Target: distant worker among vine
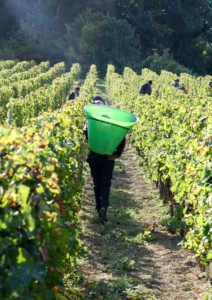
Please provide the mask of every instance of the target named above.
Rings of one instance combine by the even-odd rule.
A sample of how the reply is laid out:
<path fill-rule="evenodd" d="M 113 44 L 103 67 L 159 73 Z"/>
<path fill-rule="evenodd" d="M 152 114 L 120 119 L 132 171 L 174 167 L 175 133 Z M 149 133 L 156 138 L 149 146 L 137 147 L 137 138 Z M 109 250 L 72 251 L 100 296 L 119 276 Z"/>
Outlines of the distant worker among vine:
<path fill-rule="evenodd" d="M 107 105 L 108 106 L 109 105 L 107 101 L 100 96 L 98 95 L 96 95 L 92 97 L 92 100 L 93 104 L 98 104 Z"/>
<path fill-rule="evenodd" d="M 212 94 L 212 81 L 209 81 L 208 84 L 208 96 L 210 96 L 211 98 Z"/>
<path fill-rule="evenodd" d="M 148 80 L 145 84 L 143 84 L 140 90 L 140 94 L 144 95 L 146 94 L 151 95 L 152 91 L 152 80 Z"/>
<path fill-rule="evenodd" d="M 68 100 L 73 100 L 77 97 L 79 96 L 80 91 L 80 87 L 76 87 L 74 91 L 71 92 L 68 96 Z"/>
<path fill-rule="evenodd" d="M 179 79 L 175 79 L 172 83 L 172 86 L 180 90 L 183 90 L 184 94 L 187 94 L 187 92 L 186 88 L 182 85 L 180 84 Z"/>

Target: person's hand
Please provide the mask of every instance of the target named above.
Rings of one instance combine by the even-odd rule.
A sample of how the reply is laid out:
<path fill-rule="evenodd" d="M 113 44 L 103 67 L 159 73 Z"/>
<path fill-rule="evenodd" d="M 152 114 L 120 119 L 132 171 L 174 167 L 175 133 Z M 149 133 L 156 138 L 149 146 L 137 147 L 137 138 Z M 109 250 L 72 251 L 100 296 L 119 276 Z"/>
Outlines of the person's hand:
<path fill-rule="evenodd" d="M 110 155 L 109 157 L 108 155 L 108 160 L 111 161 L 115 160 L 115 159 L 118 157 L 114 155 Z"/>

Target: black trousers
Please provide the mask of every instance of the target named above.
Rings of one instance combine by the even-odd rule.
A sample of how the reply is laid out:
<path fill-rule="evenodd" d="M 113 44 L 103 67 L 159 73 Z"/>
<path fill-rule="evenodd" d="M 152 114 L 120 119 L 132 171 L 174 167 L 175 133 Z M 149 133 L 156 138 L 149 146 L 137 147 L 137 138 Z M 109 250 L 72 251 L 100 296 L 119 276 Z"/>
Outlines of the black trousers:
<path fill-rule="evenodd" d="M 106 158 L 108 157 L 103 157 L 99 156 L 88 160 L 89 165 L 91 170 L 91 174 L 93 179 L 94 185 L 94 189 L 96 204 L 96 208 L 99 213 L 100 208 L 104 208 L 107 209 L 109 204 L 109 198 L 111 182 L 112 177 L 114 168 L 114 161 L 110 161 Z"/>

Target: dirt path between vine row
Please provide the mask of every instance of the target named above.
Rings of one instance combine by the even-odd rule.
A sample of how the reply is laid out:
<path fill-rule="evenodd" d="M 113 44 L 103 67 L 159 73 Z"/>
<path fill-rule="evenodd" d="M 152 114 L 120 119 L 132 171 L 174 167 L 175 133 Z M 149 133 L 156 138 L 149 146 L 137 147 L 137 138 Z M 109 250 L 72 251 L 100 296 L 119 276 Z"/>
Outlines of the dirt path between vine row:
<path fill-rule="evenodd" d="M 100 226 L 94 207 L 94 196 L 90 175 L 86 184 L 86 191 L 82 203 L 83 242 L 87 249 L 87 256 L 79 262 L 79 270 L 82 275 L 75 290 L 75 295 L 70 296 L 70 299 L 91 299 L 116 300 L 120 299 L 137 300 L 142 299 L 181 300 L 202 299 L 204 293 L 209 292 L 209 285 L 195 260 L 190 252 L 181 248 L 178 244 L 181 240 L 179 234 L 172 235 L 160 224 L 167 212 L 158 196 L 158 191 L 153 184 L 146 183 L 140 174 L 136 155 L 128 145 L 121 159 L 117 160 L 113 178 L 110 201 L 111 205 L 108 210 L 108 224 Z"/>

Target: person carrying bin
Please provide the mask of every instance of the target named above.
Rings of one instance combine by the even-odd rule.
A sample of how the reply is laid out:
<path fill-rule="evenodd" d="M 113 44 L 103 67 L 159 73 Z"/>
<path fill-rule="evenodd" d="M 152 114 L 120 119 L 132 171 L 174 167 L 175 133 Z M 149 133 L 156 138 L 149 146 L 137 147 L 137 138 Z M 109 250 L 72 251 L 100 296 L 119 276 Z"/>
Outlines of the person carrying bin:
<path fill-rule="evenodd" d="M 87 159 L 90 169 L 93 180 L 94 186 L 94 190 L 96 205 L 96 209 L 99 215 L 100 220 L 101 224 L 105 224 L 107 221 L 107 211 L 109 204 L 109 199 L 111 183 L 115 162 L 116 159 L 120 157 L 125 147 L 126 141 L 125 136 L 122 141 L 121 141 L 112 155 L 100 154 L 90 150 Z M 105 105 L 104 100 L 100 96 L 96 96 L 93 100 L 93 104 L 100 105 Z M 88 129 L 87 122 L 84 128 L 83 132 L 88 140 Z"/>
<path fill-rule="evenodd" d="M 90 104 L 84 107 L 89 125 L 84 128 L 84 133 L 87 138 L 90 151 L 87 158 L 91 171 L 94 183 L 94 188 L 96 203 L 96 208 L 100 218 L 100 221 L 103 225 L 107 220 L 107 210 L 109 203 L 110 187 L 114 168 L 115 160 L 120 157 L 125 147 L 126 141 L 125 137 L 128 131 L 137 123 L 138 119 L 134 114 L 106 105 L 104 101 L 97 99 L 92 102 L 97 105 Z"/>

